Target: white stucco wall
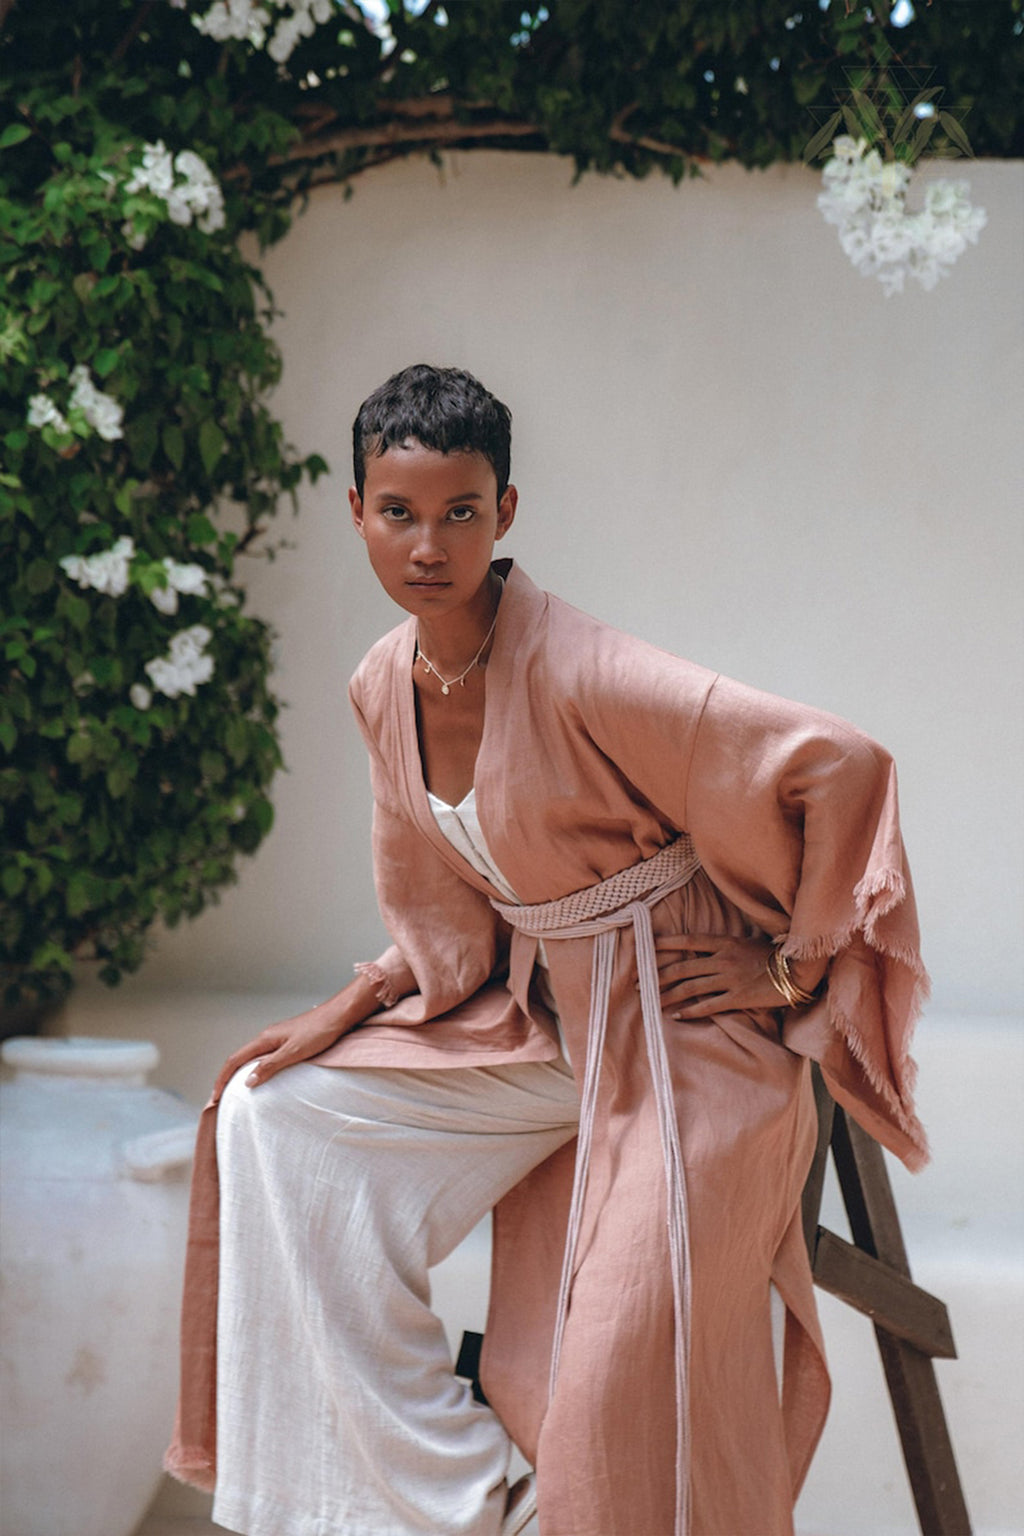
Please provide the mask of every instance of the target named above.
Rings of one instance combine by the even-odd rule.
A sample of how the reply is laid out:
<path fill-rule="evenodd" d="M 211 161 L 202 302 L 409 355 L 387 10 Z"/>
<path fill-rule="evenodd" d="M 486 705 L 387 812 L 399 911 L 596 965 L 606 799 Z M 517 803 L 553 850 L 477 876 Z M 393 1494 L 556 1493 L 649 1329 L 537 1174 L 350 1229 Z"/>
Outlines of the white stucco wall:
<path fill-rule="evenodd" d="M 200 1102 L 223 1056 L 260 1027 L 333 991 L 384 942 L 371 895 L 365 753 L 345 703 L 345 681 L 370 642 L 401 616 L 377 590 L 347 516 L 350 423 L 361 398 L 391 371 L 418 359 L 468 366 L 512 406 L 520 518 L 505 544 L 537 581 L 601 617 L 748 682 L 845 714 L 895 752 L 935 998 L 920 1037 L 921 1112 L 932 1133 L 936 1162 L 922 1180 L 894 1176 L 917 1279 L 950 1303 L 962 1359 L 939 1370 L 975 1529 L 989 1536 L 1019 1529 L 1020 1347 L 1020 1183 L 1024 1154 L 1012 1103 L 1019 1079 L 1020 1028 L 978 1016 L 1019 1011 L 1022 995 L 1021 630 L 1024 162 L 961 166 L 991 223 L 938 289 L 891 298 L 852 270 L 814 205 L 817 176 L 796 166 L 752 175 L 730 166 L 684 187 L 589 178 L 571 188 L 571 168 L 555 159 L 479 154 L 448 160 L 443 177 L 424 161 L 391 166 L 359 182 L 351 199 L 323 188 L 266 266 L 280 306 L 285 375 L 277 403 L 293 441 L 330 459 L 332 471 L 277 528 L 296 545 L 272 564 L 252 563 L 251 605 L 277 625 L 286 773 L 275 786 L 276 829 L 218 907 L 158 940 L 150 962 L 115 995 L 85 983 L 53 1026 L 62 1032 L 151 1037 L 164 1053 L 157 1079 Z M 866 1321 L 825 1298 L 823 1314 L 836 1386 L 835 1411 L 797 1514 L 800 1531 L 909 1536 L 916 1526 Z M 466 1253 L 459 1252 L 456 1327 L 468 1326 Z M 851 1499 L 850 1467 L 872 1467 L 871 1485 Z"/>
<path fill-rule="evenodd" d="M 252 570 L 252 605 L 280 629 L 278 685 L 289 773 L 278 781 L 276 830 L 217 909 L 160 940 L 144 975 L 148 984 L 328 993 L 383 942 L 370 891 L 365 755 L 345 705 L 345 680 L 373 638 L 401 616 L 377 590 L 347 519 L 350 422 L 361 399 L 392 370 L 420 359 L 469 367 L 512 406 L 520 518 L 505 544 L 539 583 L 608 620 L 746 681 L 847 715 L 894 750 L 937 1006 L 991 1014 L 1019 1007 L 1021 887 L 1021 256 L 1024 165 L 997 161 L 961 166 L 991 220 L 980 241 L 932 294 L 915 289 L 892 299 L 850 267 L 815 206 L 818 176 L 798 166 L 751 174 L 730 166 L 683 185 L 589 177 L 573 188 L 571 166 L 555 158 L 480 153 L 448 159 L 443 175 L 423 160 L 396 164 L 358 181 L 352 199 L 323 188 L 265 265 L 284 315 L 277 326 L 286 366 L 277 404 L 293 441 L 325 454 L 333 470 L 278 527 L 296 548 Z"/>

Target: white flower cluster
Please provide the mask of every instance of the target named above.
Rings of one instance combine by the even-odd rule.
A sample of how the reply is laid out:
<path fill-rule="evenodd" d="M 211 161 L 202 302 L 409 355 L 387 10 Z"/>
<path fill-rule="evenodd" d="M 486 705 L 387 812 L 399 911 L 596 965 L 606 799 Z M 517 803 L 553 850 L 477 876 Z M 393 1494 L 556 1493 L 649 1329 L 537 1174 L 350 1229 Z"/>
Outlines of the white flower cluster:
<path fill-rule="evenodd" d="M 239 40 L 248 41 L 256 48 L 264 47 L 275 62 L 282 64 L 286 62 L 301 38 L 311 36 L 317 24 L 328 22 L 334 10 L 333 0 L 267 0 L 272 5 L 287 13 L 277 19 L 269 44 L 266 37 L 274 21 L 272 11 L 256 0 L 216 0 L 207 13 L 193 17 L 197 30 L 217 41 Z"/>
<path fill-rule="evenodd" d="M 46 393 L 38 393 L 30 398 L 28 407 L 27 422 L 29 426 L 40 429 L 46 426 L 53 426 L 59 434 L 67 434 L 70 430 L 67 420 Z"/>
<path fill-rule="evenodd" d="M 224 198 L 218 182 L 200 156 L 191 150 L 183 150 L 173 155 L 161 140 L 144 146 L 142 161 L 125 185 L 124 191 L 129 194 L 147 190 L 165 202 L 169 219 L 176 225 L 187 226 L 194 222 L 203 233 L 211 234 L 225 227 Z M 145 246 L 145 236 L 130 219 L 122 229 L 133 248 L 140 250 Z"/>
<path fill-rule="evenodd" d="M 133 538 L 125 536 L 118 539 L 111 549 L 88 556 L 68 555 L 58 562 L 71 579 L 83 589 L 94 589 L 115 597 L 123 595 L 130 583 L 130 566 L 136 552 Z M 166 556 L 162 561 L 167 577 L 167 586 L 154 588 L 149 594 L 151 602 L 163 615 L 170 616 L 178 612 L 179 594 L 203 596 L 207 591 L 208 573 L 196 563 L 179 563 Z"/>
<path fill-rule="evenodd" d="M 84 589 L 90 588 L 114 597 L 119 597 L 127 590 L 130 578 L 130 564 L 135 552 L 134 541 L 129 537 L 120 537 L 111 549 L 89 556 L 70 555 L 62 558 L 59 563 L 66 573 Z"/>
<path fill-rule="evenodd" d="M 96 387 L 87 366 L 79 364 L 70 373 L 72 389 L 68 405 L 69 412 L 81 411 L 87 425 L 106 441 L 114 441 L 123 437 L 123 409 L 114 398 Z M 72 430 L 69 422 L 48 395 L 40 393 L 30 397 L 27 417 L 28 425 L 39 428 L 49 425 L 64 435 Z"/>
<path fill-rule="evenodd" d="M 167 654 L 147 662 L 144 667 L 155 689 L 172 698 L 184 693 L 194 696 L 198 685 L 209 681 L 214 671 L 214 660 L 204 651 L 213 634 L 205 625 L 197 624 L 176 634 L 171 640 Z M 69 555 L 59 561 L 60 567 L 83 589 L 92 589 L 114 597 L 121 597 L 130 585 L 131 563 L 136 553 L 133 538 L 123 535 L 110 549 L 89 556 Z M 162 563 L 167 574 L 167 587 L 153 589 L 149 595 L 155 607 L 166 616 L 178 611 L 179 594 L 204 596 L 210 586 L 216 586 L 213 577 L 198 564 L 177 562 L 165 556 Z M 129 690 L 129 699 L 138 710 L 148 709 L 152 701 L 151 690 L 141 683 L 134 683 Z"/>
<path fill-rule="evenodd" d="M 172 698 L 184 693 L 194 697 L 197 686 L 209 681 L 214 671 L 213 658 L 204 650 L 212 638 L 212 633 L 205 625 L 197 624 L 176 634 L 170 642 L 168 654 L 145 663 L 145 669 L 155 689 Z M 129 692 L 136 707 L 147 707 L 137 701 Z"/>
<path fill-rule="evenodd" d="M 917 213 L 907 212 L 905 200 L 912 173 L 904 163 L 885 163 L 876 149 L 868 149 L 866 140 L 841 134 L 833 142 L 833 156 L 823 168 L 824 189 L 817 200 L 827 222 L 838 226 L 840 245 L 862 275 L 879 277 L 887 297 L 902 290 L 908 273 L 930 291 L 949 270 L 970 242 L 975 243 L 988 218 L 984 210 L 971 205 L 967 182 L 934 181 L 926 188 L 924 209 Z"/>
<path fill-rule="evenodd" d="M 166 556 L 163 563 L 167 576 L 167 586 L 163 588 L 154 588 L 149 595 L 154 606 L 162 613 L 169 616 L 178 613 L 179 594 L 202 596 L 207 593 L 207 572 L 197 563 L 178 563 Z"/>

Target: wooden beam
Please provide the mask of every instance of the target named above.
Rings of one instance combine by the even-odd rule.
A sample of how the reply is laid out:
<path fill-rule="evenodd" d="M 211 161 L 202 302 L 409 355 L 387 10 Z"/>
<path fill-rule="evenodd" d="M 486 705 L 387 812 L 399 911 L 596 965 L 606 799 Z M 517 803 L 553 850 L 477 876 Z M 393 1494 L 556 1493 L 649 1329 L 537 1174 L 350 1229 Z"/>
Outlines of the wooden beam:
<path fill-rule="evenodd" d="M 819 1287 L 844 1301 L 868 1317 L 886 1332 L 911 1344 L 929 1357 L 957 1358 L 947 1308 L 943 1302 L 875 1258 L 826 1229 L 818 1227 L 812 1276 Z"/>
<path fill-rule="evenodd" d="M 931 1357 L 876 1321 L 875 1332 L 904 1459 L 921 1529 L 925 1536 L 971 1536 L 971 1527 Z M 856 1247 L 911 1284 L 910 1269 L 882 1148 L 837 1106 L 834 1113 L 831 1142 L 832 1152 Z"/>
<path fill-rule="evenodd" d="M 832 1133 L 835 1104 L 824 1082 L 820 1069 L 815 1063 L 812 1068 L 812 1082 L 818 1121 L 817 1144 L 809 1173 L 802 1193 L 802 1221 L 805 1244 L 813 1270 L 819 1226 L 819 1220 Z"/>

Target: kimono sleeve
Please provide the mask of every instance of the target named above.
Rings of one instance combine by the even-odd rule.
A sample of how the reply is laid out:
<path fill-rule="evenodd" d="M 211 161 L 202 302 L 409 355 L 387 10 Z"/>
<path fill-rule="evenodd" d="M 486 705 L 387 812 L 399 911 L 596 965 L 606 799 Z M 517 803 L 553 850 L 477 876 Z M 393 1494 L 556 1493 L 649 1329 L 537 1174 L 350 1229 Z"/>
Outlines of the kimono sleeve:
<path fill-rule="evenodd" d="M 828 958 L 827 989 L 817 1004 L 787 1014 L 783 1037 L 788 1047 L 819 1062 L 832 1095 L 873 1135 L 913 1169 L 927 1161 L 927 1141 L 913 1108 L 914 1065 L 909 1054 L 912 1030 L 928 985 L 921 959 L 913 890 L 899 827 L 896 772 L 888 752 L 842 720 L 719 678 L 707 696 L 690 762 L 684 821 L 711 880 L 770 933 L 786 935 L 783 952 L 793 958 Z"/>
<path fill-rule="evenodd" d="M 489 981 L 498 966 L 500 944 L 507 945 L 498 917 L 485 895 L 460 878 L 409 816 L 358 706 L 355 711 L 370 751 L 371 781 L 374 799 L 372 843 L 375 885 L 380 913 L 393 944 L 380 956 L 355 968 L 377 983 L 378 999 L 387 1012 L 387 1023 L 415 1025 L 440 1016 L 468 999 Z"/>

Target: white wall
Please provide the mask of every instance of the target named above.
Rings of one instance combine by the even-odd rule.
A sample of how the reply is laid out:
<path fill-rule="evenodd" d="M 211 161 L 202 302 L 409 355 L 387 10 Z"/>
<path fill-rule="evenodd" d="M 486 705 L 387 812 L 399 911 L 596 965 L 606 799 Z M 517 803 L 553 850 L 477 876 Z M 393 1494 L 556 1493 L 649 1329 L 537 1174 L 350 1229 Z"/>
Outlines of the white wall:
<path fill-rule="evenodd" d="M 937 1008 L 993 1013 L 1019 1007 L 1021 890 L 1021 249 L 1024 164 L 992 161 L 959 167 L 991 219 L 980 240 L 935 291 L 891 298 L 852 269 L 815 206 L 818 176 L 797 166 L 750 174 L 731 166 L 680 186 L 589 177 L 573 188 L 571 166 L 555 158 L 480 153 L 449 158 L 442 176 L 423 160 L 392 165 L 361 180 L 348 202 L 337 188 L 321 189 L 266 267 L 284 316 L 277 328 L 286 364 L 277 404 L 292 440 L 327 457 L 333 470 L 279 526 L 297 548 L 252 570 L 252 606 L 277 624 L 287 774 L 277 782 L 277 828 L 219 907 L 161 939 L 142 979 L 149 984 L 327 994 L 349 978 L 351 962 L 382 946 L 369 875 L 365 757 L 343 696 L 347 677 L 372 639 L 401 616 L 375 588 L 347 516 L 350 422 L 361 399 L 392 370 L 419 360 L 467 366 L 512 407 L 520 517 L 505 546 L 538 582 L 602 617 L 746 681 L 847 715 L 895 751 Z"/>

